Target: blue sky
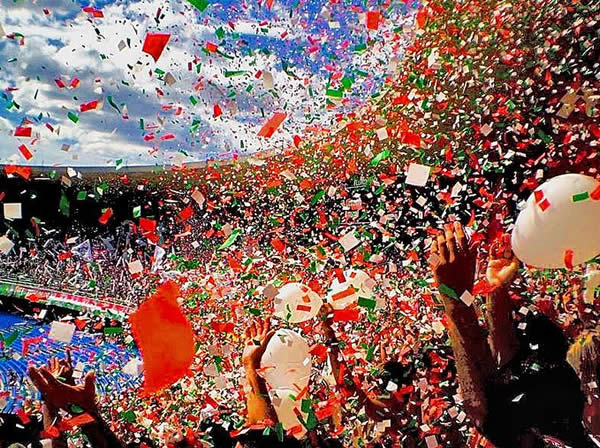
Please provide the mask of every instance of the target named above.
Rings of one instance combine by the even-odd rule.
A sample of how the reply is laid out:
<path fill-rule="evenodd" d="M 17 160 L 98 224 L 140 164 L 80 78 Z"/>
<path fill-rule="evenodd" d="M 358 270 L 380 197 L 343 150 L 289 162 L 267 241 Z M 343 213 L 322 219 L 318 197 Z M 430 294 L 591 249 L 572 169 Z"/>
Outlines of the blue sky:
<path fill-rule="evenodd" d="M 121 161 L 124 165 L 177 163 L 280 149 L 290 145 L 294 135 L 303 135 L 307 125 L 331 128 L 334 115 L 354 108 L 379 89 L 384 78 L 393 71 L 393 60 L 401 57 L 403 47 L 410 41 L 415 3 L 405 2 L 274 0 L 271 10 L 257 0 L 213 2 L 202 13 L 185 0 L 167 2 L 163 0 L 75 2 L 64 0 L 0 0 L 0 52 L 0 162 L 7 163 L 71 166 L 86 165 L 112 166 Z M 170 33 L 170 41 L 157 62 L 141 51 L 147 33 Z M 287 112 L 287 118 L 271 138 L 257 137 L 258 130 L 275 112 Z M 377 31 L 366 29 L 366 11 L 380 11 L 384 18 Z M 33 133 L 31 138 L 16 138 L 13 131 L 27 119 Z M 98 100 L 97 109 L 81 113 L 80 105 Z M 18 148 L 24 143 L 34 155 L 26 161 Z M 102 10 L 102 19 L 83 11 L 84 6 Z M 344 84 L 343 100 L 332 98 L 326 91 L 341 91 Z M 218 53 L 206 51 L 206 43 L 218 45 Z M 77 88 L 68 88 L 74 77 L 80 80 Z M 222 115 L 213 118 L 215 104 L 222 110 Z M 59 89 L 57 78 L 68 87 Z"/>

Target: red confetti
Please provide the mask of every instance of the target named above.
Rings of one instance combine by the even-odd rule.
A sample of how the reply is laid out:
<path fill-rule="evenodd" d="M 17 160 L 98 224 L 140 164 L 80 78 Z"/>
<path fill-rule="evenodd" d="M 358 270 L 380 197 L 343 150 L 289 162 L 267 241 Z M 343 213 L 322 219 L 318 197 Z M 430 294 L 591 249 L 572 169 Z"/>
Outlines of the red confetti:
<path fill-rule="evenodd" d="M 113 212 L 111 208 L 107 208 L 109 209 L 106 209 L 99 219 L 99 222 L 105 226 L 113 215 Z"/>
<path fill-rule="evenodd" d="M 32 135 L 32 128 L 26 127 L 17 127 L 14 134 L 15 137 L 31 137 Z"/>
<path fill-rule="evenodd" d="M 97 18 L 103 18 L 104 16 L 102 11 L 91 7 L 87 7 L 83 8 L 83 11 L 91 15 L 92 17 Z"/>
<path fill-rule="evenodd" d="M 544 197 L 543 191 L 539 190 L 535 190 L 537 191 L 534 191 L 534 196 L 536 203 L 539 203 Z"/>
<path fill-rule="evenodd" d="M 143 303 L 135 313 L 131 314 L 129 319 L 136 342 L 142 354 L 144 366 L 144 393 L 154 393 L 166 387 L 186 375 L 194 357 L 194 333 L 192 327 L 177 302 L 180 291 L 178 285 L 172 282 L 168 282 L 159 287 L 158 291 L 150 299 Z"/>
<path fill-rule="evenodd" d="M 216 118 L 222 115 L 222 111 L 219 105 L 215 103 L 213 113 L 213 117 Z"/>
<path fill-rule="evenodd" d="M 97 100 L 96 100 L 86 103 L 80 105 L 80 110 L 81 112 L 85 112 L 90 110 L 94 110 L 98 107 L 99 101 Z"/>
<path fill-rule="evenodd" d="M 574 253 L 572 249 L 566 249 L 564 253 L 564 263 L 566 268 L 570 270 L 574 269 L 573 268 L 573 263 Z"/>
<path fill-rule="evenodd" d="M 258 136 L 269 138 L 271 137 L 288 115 L 286 113 L 278 112 L 273 115 L 273 116 L 260 130 L 258 133 Z"/>
<path fill-rule="evenodd" d="M 333 316 L 333 322 L 354 321 L 359 321 L 359 310 L 356 308 L 351 309 L 335 310 Z"/>
<path fill-rule="evenodd" d="M 543 201 L 538 204 L 542 212 L 546 211 L 550 206 L 551 205 L 548 199 L 544 199 Z"/>
<path fill-rule="evenodd" d="M 191 206 L 188 205 L 187 207 L 182 210 L 179 214 L 179 218 L 180 218 L 182 222 L 184 222 L 191 218 L 192 215 L 193 217 L 194 212 Z"/>
<path fill-rule="evenodd" d="M 369 11 L 366 15 L 366 24 L 368 29 L 373 30 L 378 30 L 381 19 L 381 13 L 378 11 Z"/>
<path fill-rule="evenodd" d="M 151 55 L 156 63 L 161 55 L 170 38 L 170 34 L 160 33 L 148 33 L 146 36 L 142 51 L 146 53 Z"/>
<path fill-rule="evenodd" d="M 282 255 L 285 249 L 285 244 L 278 238 L 276 237 L 271 240 L 271 244 L 275 250 L 277 250 Z"/>
<path fill-rule="evenodd" d="M 593 200 L 600 200 L 600 183 L 590 194 L 590 198 Z"/>
<path fill-rule="evenodd" d="M 33 155 L 29 149 L 25 145 L 21 145 L 20 144 L 19 149 L 23 157 L 27 160 L 28 160 L 32 159 Z"/>

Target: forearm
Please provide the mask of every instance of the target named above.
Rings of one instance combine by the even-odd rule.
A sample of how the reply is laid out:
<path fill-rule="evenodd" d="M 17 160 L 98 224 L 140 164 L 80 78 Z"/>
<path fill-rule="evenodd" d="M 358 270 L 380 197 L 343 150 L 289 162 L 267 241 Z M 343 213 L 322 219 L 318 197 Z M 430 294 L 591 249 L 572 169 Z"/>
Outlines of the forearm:
<path fill-rule="evenodd" d="M 249 366 L 245 366 L 246 378 L 250 387 L 250 391 L 247 395 L 247 424 L 251 425 L 253 424 L 260 423 L 266 420 L 270 420 L 275 424 L 278 420 L 276 414 L 271 402 L 266 384 L 266 383 L 257 373 L 255 367 Z"/>
<path fill-rule="evenodd" d="M 486 301 L 486 318 L 488 326 L 490 343 L 493 359 L 497 362 L 500 367 L 504 365 L 514 357 L 518 350 L 518 341 L 516 337 L 512 314 L 512 306 L 507 286 L 501 286 L 488 295 Z"/>
<path fill-rule="evenodd" d="M 117 437 L 108 426 L 99 413 L 90 414 L 95 418 L 94 422 L 83 426 L 82 431 L 89 441 L 92 447 L 93 448 L 117 448 L 125 446 Z"/>
<path fill-rule="evenodd" d="M 328 356 L 332 371 L 337 384 L 342 384 L 348 389 L 358 396 L 359 401 L 365 408 L 368 416 L 375 421 L 382 421 L 388 417 L 388 413 L 384 404 L 377 400 L 370 398 L 366 392 L 356 384 L 346 364 L 340 351 L 338 341 L 333 330 L 328 328 L 325 334 L 327 338 L 329 347 Z"/>
<path fill-rule="evenodd" d="M 44 431 L 51 427 L 56 426 L 59 419 L 58 413 L 54 410 L 49 408 L 46 404 L 42 404 L 42 414 L 43 420 L 42 420 Z M 53 448 L 67 448 L 67 441 L 64 433 L 61 433 L 59 437 L 55 439 L 52 439 L 51 446 Z"/>
<path fill-rule="evenodd" d="M 474 308 L 469 306 L 458 300 L 442 295 L 445 309 L 449 322 L 449 335 L 455 358 L 458 378 L 465 407 L 472 419 L 478 427 L 482 426 L 487 414 L 487 402 L 485 394 L 485 385 L 493 368 L 492 355 L 483 329 L 479 326 Z"/>

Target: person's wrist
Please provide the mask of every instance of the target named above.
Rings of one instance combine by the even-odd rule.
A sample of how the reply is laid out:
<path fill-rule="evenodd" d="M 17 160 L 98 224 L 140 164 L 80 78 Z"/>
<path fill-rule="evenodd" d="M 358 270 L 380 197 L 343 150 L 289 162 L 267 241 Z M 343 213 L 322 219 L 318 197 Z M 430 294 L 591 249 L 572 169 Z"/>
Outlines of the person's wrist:
<path fill-rule="evenodd" d="M 254 357 L 250 357 L 243 360 L 242 363 L 246 371 L 254 371 L 259 368 L 260 364 L 260 359 L 255 359 Z"/>

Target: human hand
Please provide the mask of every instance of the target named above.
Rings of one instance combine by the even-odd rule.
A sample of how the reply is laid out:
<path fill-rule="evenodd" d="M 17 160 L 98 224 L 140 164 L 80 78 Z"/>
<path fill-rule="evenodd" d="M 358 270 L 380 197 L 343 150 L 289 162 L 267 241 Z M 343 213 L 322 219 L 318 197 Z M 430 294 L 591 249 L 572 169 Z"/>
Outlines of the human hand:
<path fill-rule="evenodd" d="M 493 244 L 490 250 L 490 256 L 486 273 L 486 278 L 490 285 L 496 288 L 510 283 L 517 272 L 519 264 L 518 260 L 512 251 L 511 247 L 509 234 L 504 234 L 500 239 Z"/>
<path fill-rule="evenodd" d="M 335 338 L 335 333 L 332 328 L 333 318 L 333 307 L 328 303 L 324 303 L 319 311 L 318 318 L 320 322 L 320 328 L 323 334 L 326 338 L 331 339 Z"/>
<path fill-rule="evenodd" d="M 270 322 L 268 318 L 264 320 L 260 319 L 253 320 L 250 325 L 245 331 L 245 346 L 242 357 L 242 362 L 246 367 L 257 368 L 260 366 L 260 362 L 269 341 L 275 332 L 270 329 Z"/>
<path fill-rule="evenodd" d="M 465 291 L 471 291 L 474 283 L 476 263 L 476 251 L 469 245 L 462 226 L 458 221 L 453 225 L 449 223 L 445 224 L 444 231 L 440 233 L 434 241 L 431 247 L 431 254 L 435 259 L 431 265 L 435 279 L 437 283 L 441 293 L 447 296 L 454 293 L 458 299 Z"/>
<path fill-rule="evenodd" d="M 93 414 L 97 414 L 95 383 L 95 376 L 93 372 L 89 372 L 84 379 L 84 383 L 79 385 L 70 385 L 55 378 L 49 370 L 43 367 L 38 369 L 32 366 L 28 368 L 28 374 L 34 384 L 38 389 L 42 395 L 47 406 L 56 409 L 62 409 L 68 412 L 72 412 L 71 407 L 73 405 L 77 406 L 89 413 Z"/>
<path fill-rule="evenodd" d="M 66 359 L 59 359 L 55 357 L 51 357 L 48 363 L 47 369 L 54 377 L 68 385 L 75 385 L 75 382 L 73 378 L 74 369 L 73 367 L 71 355 L 71 350 L 67 348 L 66 351 Z"/>

